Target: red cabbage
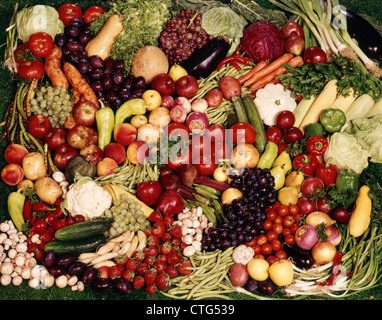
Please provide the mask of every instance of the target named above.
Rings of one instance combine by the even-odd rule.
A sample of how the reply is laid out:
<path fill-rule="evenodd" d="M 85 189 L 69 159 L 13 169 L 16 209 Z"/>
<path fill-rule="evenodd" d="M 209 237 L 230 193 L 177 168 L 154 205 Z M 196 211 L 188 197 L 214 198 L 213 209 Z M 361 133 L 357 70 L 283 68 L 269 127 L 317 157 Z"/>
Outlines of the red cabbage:
<path fill-rule="evenodd" d="M 283 54 L 284 50 L 284 40 L 283 35 L 280 29 L 275 25 L 270 22 L 266 21 L 259 21 L 251 24 L 245 29 L 243 36 L 241 40 L 242 48 L 242 52 L 243 52 L 256 63 L 257 63 L 263 60 L 267 60 L 272 61 L 279 57 Z"/>

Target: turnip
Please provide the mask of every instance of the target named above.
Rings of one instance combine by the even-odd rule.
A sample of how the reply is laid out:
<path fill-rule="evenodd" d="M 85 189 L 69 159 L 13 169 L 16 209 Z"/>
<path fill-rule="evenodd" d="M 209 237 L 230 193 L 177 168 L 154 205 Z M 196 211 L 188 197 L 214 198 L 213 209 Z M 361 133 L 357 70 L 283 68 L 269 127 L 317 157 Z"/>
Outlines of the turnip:
<path fill-rule="evenodd" d="M 296 242 L 299 247 L 303 249 L 308 250 L 312 249 L 314 245 L 318 242 L 318 236 L 315 227 L 309 224 L 307 224 L 300 226 L 296 231 L 295 236 Z"/>

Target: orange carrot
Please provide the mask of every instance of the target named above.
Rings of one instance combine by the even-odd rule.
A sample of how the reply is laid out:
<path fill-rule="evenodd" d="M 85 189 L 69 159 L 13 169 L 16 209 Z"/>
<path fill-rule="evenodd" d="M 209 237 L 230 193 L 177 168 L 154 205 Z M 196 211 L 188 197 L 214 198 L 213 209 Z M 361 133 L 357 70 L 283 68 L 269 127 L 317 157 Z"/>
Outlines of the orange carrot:
<path fill-rule="evenodd" d="M 281 66 L 273 71 L 258 79 L 249 89 L 251 91 L 255 91 L 263 87 L 271 81 L 275 80 L 276 77 L 287 72 L 287 70 L 285 67 Z M 292 68 L 303 65 L 303 58 L 300 56 L 295 56 L 295 57 L 291 59 L 288 63 Z"/>
<path fill-rule="evenodd" d="M 88 101 L 93 102 L 99 109 L 99 103 L 94 91 L 93 90 L 87 82 L 82 76 L 78 69 L 73 65 L 70 63 L 64 63 L 63 69 L 66 76 L 68 80 L 74 89 L 76 89 L 83 97 L 85 101 Z"/>
<path fill-rule="evenodd" d="M 238 78 L 238 79 L 241 85 L 242 84 L 244 83 L 251 78 L 251 76 L 260 70 L 264 68 L 267 64 L 265 61 L 260 61 L 257 65 L 253 67 L 250 71 Z"/>
<path fill-rule="evenodd" d="M 286 53 L 281 56 L 273 61 L 264 68 L 261 69 L 257 72 L 253 74 L 251 78 L 246 81 L 243 85 L 245 86 L 249 86 L 256 82 L 257 80 L 270 73 L 273 72 L 284 64 L 289 62 L 294 56 L 294 55 L 290 53 Z"/>
<path fill-rule="evenodd" d="M 50 55 L 46 57 L 44 61 L 45 71 L 47 75 L 51 81 L 53 86 L 56 87 L 61 87 L 67 89 L 69 89 L 69 83 L 62 69 L 61 68 L 61 64 L 62 52 L 61 48 L 56 45 L 55 45 Z"/>

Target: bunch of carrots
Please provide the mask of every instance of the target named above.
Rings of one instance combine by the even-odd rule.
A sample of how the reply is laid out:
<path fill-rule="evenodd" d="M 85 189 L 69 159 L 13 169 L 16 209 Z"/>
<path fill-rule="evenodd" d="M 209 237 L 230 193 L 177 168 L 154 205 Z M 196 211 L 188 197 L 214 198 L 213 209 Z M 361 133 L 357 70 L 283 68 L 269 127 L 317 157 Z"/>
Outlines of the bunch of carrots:
<path fill-rule="evenodd" d="M 268 64 L 266 61 L 261 61 L 249 71 L 238 79 L 241 85 L 249 88 L 250 94 L 249 94 L 253 99 L 256 91 L 264 87 L 268 84 L 275 84 L 281 82 L 277 78 L 277 76 L 286 73 L 288 69 L 283 65 L 289 64 L 293 68 L 300 66 L 304 64 L 303 58 L 300 56 L 296 56 L 290 53 L 284 53 L 283 55 Z"/>

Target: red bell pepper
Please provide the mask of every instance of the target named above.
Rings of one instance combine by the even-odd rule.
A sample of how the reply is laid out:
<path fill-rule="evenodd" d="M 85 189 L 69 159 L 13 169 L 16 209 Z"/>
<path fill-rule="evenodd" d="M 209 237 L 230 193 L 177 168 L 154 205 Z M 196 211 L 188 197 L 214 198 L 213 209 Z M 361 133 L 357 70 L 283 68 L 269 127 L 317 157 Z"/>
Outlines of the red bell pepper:
<path fill-rule="evenodd" d="M 325 152 L 328 146 L 328 142 L 326 138 L 322 136 L 317 135 L 313 135 L 308 138 L 306 143 L 306 147 L 309 153 L 313 155 L 323 155 Z"/>
<path fill-rule="evenodd" d="M 315 176 L 321 180 L 325 185 L 325 186 L 329 186 L 335 184 L 338 171 L 337 166 L 333 164 L 327 163 L 319 163 L 316 168 L 315 172 Z"/>
<path fill-rule="evenodd" d="M 319 163 L 317 158 L 315 155 L 307 154 L 303 154 L 296 156 L 293 160 L 293 169 L 302 171 L 305 175 L 310 176 L 314 174 L 317 166 Z"/>

